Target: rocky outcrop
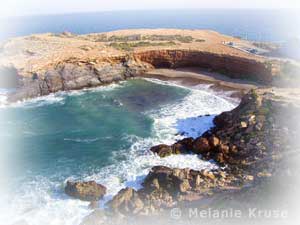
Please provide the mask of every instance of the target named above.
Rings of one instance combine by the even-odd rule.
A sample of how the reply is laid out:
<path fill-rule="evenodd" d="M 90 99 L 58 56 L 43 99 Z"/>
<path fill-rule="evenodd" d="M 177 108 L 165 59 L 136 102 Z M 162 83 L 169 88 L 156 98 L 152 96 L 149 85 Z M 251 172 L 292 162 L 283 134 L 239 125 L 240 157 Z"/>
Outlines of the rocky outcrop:
<path fill-rule="evenodd" d="M 231 190 L 240 190 L 242 181 L 246 183 L 241 177 L 231 175 L 219 169 L 210 171 L 206 169 L 199 171 L 193 170 L 188 168 L 184 169 L 170 168 L 162 166 L 154 166 L 144 180 L 141 190 L 136 191 L 131 188 L 122 189 L 107 205 L 114 213 L 125 215 L 138 215 L 143 216 L 156 214 L 163 210 L 171 208 L 177 205 L 181 202 L 189 202 L 199 200 L 203 198 L 211 196 L 215 192 Z"/>
<path fill-rule="evenodd" d="M 195 139 L 190 138 L 184 139 L 172 145 L 160 145 L 152 147 L 151 151 L 163 157 L 173 154 L 180 154 L 181 152 L 174 151 L 175 146 L 185 149 L 181 153 L 193 152 L 201 155 L 203 160 L 214 160 L 221 168 L 212 170 L 203 169 L 205 170 L 196 171 L 188 168 L 184 169 L 170 168 L 162 166 L 153 167 L 144 180 L 142 189 L 134 192 L 143 203 L 143 208 L 138 208 L 138 213 L 142 215 L 152 214 L 179 204 L 183 202 L 198 201 L 204 198 L 208 198 L 216 194 L 225 193 L 241 192 L 249 188 L 261 183 L 279 173 L 283 159 L 291 154 L 295 154 L 295 149 L 300 149 L 299 143 L 297 140 L 297 135 L 300 130 L 300 126 L 294 123 L 300 113 L 300 105 L 290 103 L 289 98 L 281 97 L 264 90 L 259 90 L 250 92 L 243 97 L 239 106 L 231 111 L 222 113 L 214 118 L 215 126 L 201 136 Z M 123 190 L 118 195 L 124 196 Z M 122 208 L 120 203 L 118 209 Z"/>
<path fill-rule="evenodd" d="M 282 119 L 283 115 L 289 115 L 288 117 L 296 119 L 297 109 L 289 111 L 285 102 L 281 102 L 279 97 L 271 93 L 258 90 L 259 91 L 252 91 L 243 97 L 239 106 L 233 110 L 228 112 L 224 112 L 214 118 L 214 122 L 215 126 L 213 128 L 194 140 L 190 139 L 188 150 L 200 155 L 207 160 L 212 159 L 222 165 L 231 166 L 236 170 L 239 169 L 245 173 L 246 169 L 249 173 L 253 168 L 254 175 L 259 172 L 259 162 L 269 160 L 275 155 L 280 155 L 283 151 L 282 145 L 286 143 L 285 147 L 288 147 L 286 134 L 281 132 L 281 123 L 287 119 Z M 150 149 L 159 155 L 166 156 L 165 151 L 169 154 L 175 154 L 171 146 L 160 145 Z M 292 130 L 299 129 L 291 124 L 284 124 L 289 127 L 294 126 Z M 186 139 L 172 145 L 182 144 Z"/>
<path fill-rule="evenodd" d="M 168 145 L 162 144 L 155 146 L 154 146 L 149 150 L 156 154 L 160 156 L 160 157 L 164 157 L 168 156 L 172 154 L 183 154 L 187 153 L 192 150 L 193 140 L 193 138 L 186 138 L 182 140 L 181 140 L 174 144 L 170 146 Z"/>
<path fill-rule="evenodd" d="M 83 182 L 79 182 L 67 181 L 67 183 L 65 189 L 65 193 L 70 196 L 77 198 L 84 201 L 91 201 L 91 202 L 100 200 L 105 194 L 106 192 L 106 187 L 100 184 L 98 184 L 94 181 Z"/>
<path fill-rule="evenodd" d="M 45 95 L 59 91 L 75 90 L 89 87 L 93 87 L 123 80 L 132 77 L 140 75 L 152 68 L 171 68 L 195 66 L 222 73 L 230 77 L 235 78 L 253 80 L 264 83 L 271 83 L 274 78 L 280 73 L 280 69 L 276 68 L 277 64 L 267 63 L 264 61 L 234 56 L 211 53 L 203 51 L 181 50 L 152 50 L 154 51 L 134 52 L 124 56 L 104 58 L 97 60 L 89 60 L 69 59 L 49 67 L 45 72 L 40 72 L 32 73 L 31 77 L 25 77 L 19 76 L 16 82 L 18 87 L 16 92 L 9 96 L 9 101 L 15 101 Z"/>
<path fill-rule="evenodd" d="M 0 58 L 0 73 L 4 72 L 5 76 L 0 76 L 0 85 L 8 80 L 10 86 L 17 87 L 17 91 L 9 97 L 9 101 L 15 101 L 35 97 L 63 90 L 71 90 L 97 86 L 126 79 L 133 76 L 139 75 L 152 68 L 164 68 L 197 67 L 221 73 L 233 78 L 252 80 L 265 84 L 269 84 L 278 78 L 281 73 L 289 80 L 295 80 L 294 71 L 299 71 L 298 63 L 288 63 L 283 60 L 271 59 L 242 51 L 224 44 L 232 42 L 250 48 L 252 43 L 212 31 L 202 30 L 182 30 L 161 29 L 157 30 L 141 30 L 119 31 L 98 34 L 76 35 L 68 33 L 58 34 L 41 34 L 7 40 L 1 47 Z M 136 37 L 142 38 L 157 37 L 163 37 L 159 42 L 149 41 L 149 46 L 132 44 Z M 127 50 L 112 47 L 120 40 L 126 41 L 129 46 L 136 46 Z M 182 37 L 179 40 L 175 38 L 173 45 L 166 45 L 165 40 L 171 37 Z M 189 37 L 187 41 L 181 41 L 182 38 Z"/>
<path fill-rule="evenodd" d="M 144 72 L 150 65 L 124 58 L 110 58 L 112 59 L 107 59 L 98 63 L 92 62 L 80 62 L 72 60 L 62 62 L 47 71 L 43 74 L 33 74 L 31 78 L 20 77 L 18 88 L 16 92 L 9 96 L 9 101 L 16 101 L 45 95 L 59 91 L 63 91 L 74 90 L 91 87 L 94 87 L 120 81 Z"/>
<path fill-rule="evenodd" d="M 125 214 L 136 214 L 140 212 L 144 207 L 144 204 L 139 195 L 137 191 L 136 191 L 132 188 L 126 188 L 119 191 L 117 195 L 115 195 L 111 201 L 107 203 L 108 206 L 116 212 L 119 212 Z"/>

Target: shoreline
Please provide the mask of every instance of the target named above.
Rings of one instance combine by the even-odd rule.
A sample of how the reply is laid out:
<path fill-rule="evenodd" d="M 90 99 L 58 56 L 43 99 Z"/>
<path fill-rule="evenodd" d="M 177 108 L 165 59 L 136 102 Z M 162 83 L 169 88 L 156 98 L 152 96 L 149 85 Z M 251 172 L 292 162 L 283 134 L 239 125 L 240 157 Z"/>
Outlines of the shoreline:
<path fill-rule="evenodd" d="M 252 82 L 245 80 L 236 79 L 230 78 L 226 76 L 216 72 L 211 72 L 198 67 L 189 67 L 187 68 L 165 69 L 157 69 L 151 70 L 137 77 L 150 78 L 154 78 L 165 81 L 173 81 L 178 82 L 181 86 L 192 87 L 200 84 L 204 84 L 213 85 L 209 87 L 209 88 L 216 92 L 221 91 L 228 92 L 232 92 L 229 97 L 236 98 L 240 98 L 253 89 L 263 88 L 267 87 L 256 82 Z"/>
<path fill-rule="evenodd" d="M 231 111 L 220 113 L 214 119 L 214 126 L 203 134 L 194 138 L 185 138 L 169 145 L 162 144 L 151 147 L 150 151 L 162 157 L 184 154 L 194 153 L 206 161 L 212 160 L 225 169 L 213 170 L 214 171 L 171 168 L 160 166 L 153 167 L 145 179 L 140 190 L 135 190 L 129 187 L 124 188 L 114 196 L 107 206 L 113 212 L 131 216 L 145 216 L 150 215 L 183 202 L 196 202 L 218 192 L 222 195 L 228 190 L 235 190 L 241 194 L 241 187 L 248 187 L 266 179 L 279 179 L 274 171 L 278 169 L 282 155 L 291 148 L 290 143 L 285 141 L 287 136 L 294 138 L 295 134 L 299 133 L 291 120 L 300 113 L 300 108 L 292 108 L 291 104 L 296 100 L 290 98 L 299 96 L 299 92 L 291 93 L 289 88 L 283 89 L 289 93 L 285 96 L 282 91 L 272 87 L 275 81 L 281 74 L 283 66 L 283 61 L 273 61 L 233 49 L 221 44 L 224 39 L 239 41 L 233 38 L 210 32 L 190 31 L 190 36 L 195 39 L 204 38 L 202 42 L 178 43 L 174 46 L 159 46 L 137 47 L 131 51 L 113 48 L 105 42 L 93 41 L 99 38 L 99 34 L 78 36 L 70 36 L 36 35 L 26 39 L 22 38 L 11 42 L 17 45 L 24 42 L 33 44 L 34 48 L 18 56 L 18 61 L 13 57 L 2 64 L 19 62 L 14 64 L 13 71 L 22 71 L 22 76 L 15 80 L 19 85 L 15 95 L 11 95 L 11 100 L 29 99 L 44 96 L 61 91 L 81 90 L 85 88 L 92 88 L 136 78 L 157 78 L 164 81 L 175 81 L 184 86 L 191 87 L 201 84 L 211 84 L 210 89 L 234 92 L 230 96 L 241 99 L 241 103 Z M 156 31 L 140 31 L 142 35 L 157 35 Z M 64 51 L 61 58 L 53 57 L 61 53 L 60 45 L 69 51 Z M 47 44 L 55 46 L 49 51 L 44 51 Z M 37 63 L 33 71 L 29 69 L 32 62 Z M 128 32 L 125 37 L 132 38 L 133 31 Z M 124 35 L 124 31 L 118 31 L 115 35 Z M 166 30 L 164 34 L 169 34 L 173 31 Z M 88 188 L 82 192 L 96 190 Z M 157 201 L 164 204 L 154 205 Z M 78 184 L 85 186 L 84 181 Z M 55 47 L 56 41 L 60 46 Z M 282 132 L 284 126 L 288 128 Z M 185 35 L 181 30 L 179 34 Z M 206 70 L 200 68 L 211 68 Z"/>

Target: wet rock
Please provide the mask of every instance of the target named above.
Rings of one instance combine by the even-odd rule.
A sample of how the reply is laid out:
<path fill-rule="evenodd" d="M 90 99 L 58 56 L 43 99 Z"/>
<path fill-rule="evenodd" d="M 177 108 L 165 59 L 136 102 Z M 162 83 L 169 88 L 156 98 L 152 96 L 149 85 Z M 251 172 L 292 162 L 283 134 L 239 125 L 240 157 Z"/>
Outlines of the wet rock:
<path fill-rule="evenodd" d="M 161 188 L 169 190 L 174 189 L 172 181 L 172 177 L 171 177 L 174 171 L 170 168 L 162 166 L 154 166 L 144 180 L 143 185 L 144 188 L 148 191 L 152 191 L 153 189 L 158 187 Z"/>
<path fill-rule="evenodd" d="M 144 205 L 144 204 L 139 195 L 134 189 L 130 188 L 125 188 L 118 192 L 118 194 L 114 196 L 112 200 L 106 204 L 112 209 L 117 212 L 124 213 L 122 214 L 127 214 L 131 213 L 135 214 L 139 212 L 143 209 Z"/>
<path fill-rule="evenodd" d="M 67 181 L 67 183 L 65 189 L 65 193 L 70 196 L 85 201 L 97 201 L 103 197 L 105 195 L 106 191 L 106 187 L 100 184 L 98 184 L 94 181 L 83 182 L 79 182 Z"/>
<path fill-rule="evenodd" d="M 178 143 L 182 145 L 182 147 L 183 145 L 186 151 L 191 151 L 193 147 L 193 145 L 194 139 L 190 137 L 189 138 L 185 138 L 177 142 Z"/>
<path fill-rule="evenodd" d="M 193 143 L 193 149 L 192 149 L 194 153 L 199 154 L 205 153 L 210 151 L 211 149 L 209 142 L 207 138 L 199 137 L 201 138 L 197 138 Z"/>
<path fill-rule="evenodd" d="M 156 154 L 160 156 L 161 157 L 165 157 L 170 156 L 173 152 L 173 151 L 172 147 L 164 144 L 160 144 L 162 145 L 158 145 L 151 148 L 150 151 L 151 151 Z"/>

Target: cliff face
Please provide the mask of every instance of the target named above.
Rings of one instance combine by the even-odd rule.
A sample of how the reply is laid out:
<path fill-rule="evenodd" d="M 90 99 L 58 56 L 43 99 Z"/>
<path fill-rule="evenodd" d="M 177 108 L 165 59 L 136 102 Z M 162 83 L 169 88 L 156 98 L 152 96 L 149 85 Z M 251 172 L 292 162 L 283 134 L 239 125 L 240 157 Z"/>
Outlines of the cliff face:
<path fill-rule="evenodd" d="M 109 58 L 99 62 L 84 61 L 70 60 L 62 62 L 50 68 L 43 74 L 33 74 L 32 77 L 21 77 L 19 80 L 18 88 L 16 92 L 9 96 L 9 101 L 16 101 L 45 95 L 59 91 L 77 90 L 83 88 L 94 87 L 120 81 L 124 80 L 128 78 L 142 73 L 149 69 L 150 65 L 146 64 L 123 57 L 116 57 L 112 58 Z"/>
<path fill-rule="evenodd" d="M 125 79 L 132 76 L 137 76 L 152 68 L 173 68 L 194 66 L 225 74 L 233 78 L 253 80 L 269 85 L 280 73 L 282 65 L 280 61 L 256 55 L 231 47 L 225 44 L 232 42 L 252 48 L 251 43 L 246 41 L 223 35 L 213 31 L 197 30 L 180 30 L 158 29 L 156 30 L 138 30 L 118 31 L 100 34 L 77 35 L 41 34 L 11 39 L 1 46 L 0 57 L 0 84 L 8 83 L 7 87 L 13 85 L 17 86 L 17 91 L 9 99 L 15 101 L 39 96 L 62 90 L 71 90 L 97 86 Z"/>
<path fill-rule="evenodd" d="M 140 75 L 153 68 L 165 68 L 198 67 L 207 69 L 224 74 L 232 78 L 254 80 L 261 83 L 268 84 L 272 82 L 274 76 L 278 76 L 278 70 L 274 69 L 274 65 L 267 65 L 264 61 L 260 61 L 241 57 L 223 54 L 218 54 L 200 51 L 188 50 L 149 50 L 151 51 L 135 52 L 131 53 L 125 56 L 114 57 L 93 61 L 72 59 L 61 62 L 48 68 L 45 73 L 33 73 L 31 77 L 20 77 L 18 90 L 8 100 L 15 101 L 44 95 L 63 90 L 73 90 L 102 85 L 127 79 L 127 78 Z"/>
<path fill-rule="evenodd" d="M 279 71 L 274 67 L 276 66 L 268 65 L 263 61 L 260 61 L 241 57 L 224 54 L 218 54 L 207 52 L 202 51 L 184 50 L 159 50 L 155 51 L 150 51 L 142 52 L 134 54 L 135 57 L 144 62 L 150 63 L 152 65 L 157 68 L 174 68 L 195 66 L 208 69 L 225 74 L 232 78 L 245 79 L 259 81 L 265 83 L 270 83 L 274 76 L 278 75 Z"/>

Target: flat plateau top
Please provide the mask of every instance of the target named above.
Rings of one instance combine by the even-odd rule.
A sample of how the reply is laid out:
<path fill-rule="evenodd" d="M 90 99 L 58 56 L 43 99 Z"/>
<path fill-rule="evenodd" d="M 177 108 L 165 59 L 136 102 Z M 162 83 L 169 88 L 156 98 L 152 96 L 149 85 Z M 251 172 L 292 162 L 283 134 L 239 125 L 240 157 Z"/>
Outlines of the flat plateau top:
<path fill-rule="evenodd" d="M 43 70 L 52 65 L 70 59 L 75 59 L 79 61 L 101 61 L 102 58 L 116 57 L 133 52 L 152 50 L 166 50 L 170 49 L 177 50 L 194 50 L 214 53 L 222 55 L 230 55 L 257 60 L 264 60 L 264 58 L 231 47 L 225 44 L 231 42 L 248 47 L 252 46 L 250 42 L 218 33 L 214 31 L 206 30 L 189 30 L 167 29 L 138 29 L 136 30 L 122 30 L 104 33 L 95 33 L 83 35 L 77 35 L 66 32 L 59 34 L 48 33 L 40 34 L 34 34 L 29 36 L 13 38 L 6 41 L 0 46 L 0 66 L 14 66 L 21 74 L 25 75 L 28 73 Z M 124 48 L 123 44 L 131 49 L 129 50 Z"/>

